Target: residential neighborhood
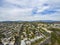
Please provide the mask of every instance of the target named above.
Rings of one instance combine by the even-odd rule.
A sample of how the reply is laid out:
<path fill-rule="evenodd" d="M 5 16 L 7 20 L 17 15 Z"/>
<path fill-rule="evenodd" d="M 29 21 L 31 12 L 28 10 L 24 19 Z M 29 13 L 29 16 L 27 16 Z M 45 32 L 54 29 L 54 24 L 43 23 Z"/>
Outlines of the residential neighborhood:
<path fill-rule="evenodd" d="M 51 38 L 52 38 L 52 33 L 55 33 L 55 31 L 54 30 L 56 30 L 56 33 L 58 33 L 59 36 L 60 34 L 59 31 L 60 31 L 60 28 L 59 29 L 60 25 L 56 24 L 55 23 L 53 24 L 53 23 L 43 23 L 43 22 L 0 22 L 0 41 L 3 45 L 51 45 L 53 43 L 51 42 Z M 60 44 L 60 43 L 57 42 L 57 44 Z M 55 27 L 57 28 L 55 29 Z M 52 30 L 52 29 L 54 29 Z M 57 26 L 57 27 L 56 26 Z M 54 31 L 54 32 L 53 32 Z M 55 34 L 54 35 L 55 35 Z M 60 38 L 60 37 L 59 38 Z M 59 40 L 60 41 L 60 40 Z M 56 43 L 56 42 L 55 43 Z M 56 45 L 56 44 L 55 45 Z"/>

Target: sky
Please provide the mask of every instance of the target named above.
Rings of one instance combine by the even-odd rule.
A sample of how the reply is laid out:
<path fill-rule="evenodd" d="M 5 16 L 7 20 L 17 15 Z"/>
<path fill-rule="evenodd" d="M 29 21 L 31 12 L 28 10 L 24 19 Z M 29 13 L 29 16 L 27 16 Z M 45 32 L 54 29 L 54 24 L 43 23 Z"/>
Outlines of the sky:
<path fill-rule="evenodd" d="M 41 20 L 51 20 L 60 21 L 60 0 L 0 0 L 0 21 L 18 21 L 19 20 L 24 21 L 28 21 Z"/>

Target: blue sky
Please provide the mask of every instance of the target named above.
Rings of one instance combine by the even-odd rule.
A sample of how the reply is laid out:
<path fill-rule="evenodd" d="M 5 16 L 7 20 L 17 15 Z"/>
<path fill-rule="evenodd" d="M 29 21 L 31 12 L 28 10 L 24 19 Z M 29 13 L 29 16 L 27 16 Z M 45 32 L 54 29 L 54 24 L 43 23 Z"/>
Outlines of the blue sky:
<path fill-rule="evenodd" d="M 53 20 L 60 21 L 60 0 L 0 0 L 0 21 L 15 21 L 20 20 L 27 21 L 40 20 Z"/>

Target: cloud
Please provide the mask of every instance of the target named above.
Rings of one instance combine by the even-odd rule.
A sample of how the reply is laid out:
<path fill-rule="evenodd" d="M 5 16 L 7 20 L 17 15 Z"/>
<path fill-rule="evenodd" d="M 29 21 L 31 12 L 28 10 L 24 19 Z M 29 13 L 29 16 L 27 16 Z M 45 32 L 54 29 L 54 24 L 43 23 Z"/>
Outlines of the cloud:
<path fill-rule="evenodd" d="M 60 0 L 0 0 L 0 21 L 10 21 L 8 20 L 12 21 L 21 20 L 27 21 L 36 20 L 59 20 L 60 21 L 59 19 L 60 15 L 59 16 L 60 12 Z"/>
<path fill-rule="evenodd" d="M 40 7 L 36 7 L 32 10 L 32 14 L 38 14 L 50 8 L 49 6 L 42 6 Z"/>
<path fill-rule="evenodd" d="M 23 7 L 32 7 L 41 6 L 44 2 L 45 4 L 47 0 L 43 1 L 45 0 L 6 0 L 6 2 L 10 2 L 8 3 L 19 5 Z"/>

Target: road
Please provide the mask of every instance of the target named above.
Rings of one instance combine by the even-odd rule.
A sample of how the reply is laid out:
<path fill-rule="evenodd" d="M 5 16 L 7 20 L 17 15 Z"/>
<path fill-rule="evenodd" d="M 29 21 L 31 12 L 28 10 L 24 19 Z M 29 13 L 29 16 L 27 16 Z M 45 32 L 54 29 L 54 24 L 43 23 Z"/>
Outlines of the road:
<path fill-rule="evenodd" d="M 49 43 L 50 43 L 51 39 L 51 35 L 50 37 L 48 37 L 43 41 L 41 41 L 39 45 L 43 45 Z"/>

